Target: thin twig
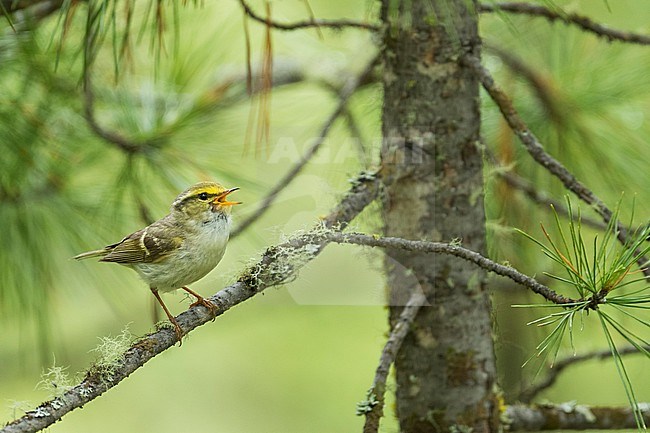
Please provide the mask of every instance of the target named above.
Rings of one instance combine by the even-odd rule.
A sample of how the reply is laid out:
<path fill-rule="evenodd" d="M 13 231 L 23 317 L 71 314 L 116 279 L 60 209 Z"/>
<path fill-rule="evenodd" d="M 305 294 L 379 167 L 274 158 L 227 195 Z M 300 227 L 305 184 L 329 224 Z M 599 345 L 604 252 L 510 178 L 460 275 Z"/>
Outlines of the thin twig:
<path fill-rule="evenodd" d="M 248 22 L 248 17 L 244 13 L 243 18 L 244 39 L 245 43 L 245 53 L 246 75 L 246 88 L 248 96 L 252 95 L 252 77 L 251 54 L 251 49 L 250 32 Z"/>
<path fill-rule="evenodd" d="M 316 19 L 316 17 L 314 12 L 309 2 L 309 0 L 303 0 L 306 9 L 310 19 L 313 23 Z M 320 40 L 324 40 L 324 36 L 322 31 L 319 26 L 316 26 L 316 32 L 318 35 Z"/>
<path fill-rule="evenodd" d="M 346 19 L 327 20 L 327 19 L 313 19 L 291 23 L 282 23 L 275 21 L 271 21 L 264 17 L 258 14 L 249 6 L 245 0 L 240 0 L 240 3 L 245 13 L 254 20 L 279 30 L 293 30 L 305 28 L 310 28 L 314 27 L 319 28 L 331 28 L 339 30 L 345 28 L 356 28 L 374 31 L 378 31 L 381 27 L 378 25 Z"/>
<path fill-rule="evenodd" d="M 602 350 L 594 351 L 562 359 L 554 363 L 553 368 L 550 369 L 544 380 L 532 387 L 522 392 L 518 399 L 524 403 L 529 403 L 542 391 L 552 386 L 557 380 L 560 374 L 568 367 L 574 364 L 593 359 L 605 360 L 612 357 L 612 353 L 610 349 L 604 349 Z M 618 350 L 620 355 L 640 354 L 641 353 L 635 346 L 628 346 Z M 645 348 L 650 350 L 650 345 Z"/>
<path fill-rule="evenodd" d="M 566 188 L 594 209 L 607 224 L 613 218 L 613 212 L 588 188 L 581 182 L 561 163 L 546 152 L 540 142 L 519 115 L 509 97 L 495 82 L 489 71 L 482 66 L 479 59 L 471 55 L 465 55 L 460 60 L 463 65 L 473 69 L 483 86 L 500 110 L 504 118 L 512 130 L 517 136 L 533 159 L 561 181 Z M 615 221 L 618 240 L 625 246 L 628 241 L 627 229 L 619 221 Z M 650 277 L 650 268 L 645 267 L 646 257 L 641 257 L 637 262 L 646 277 Z"/>
<path fill-rule="evenodd" d="M 493 173 L 511 187 L 524 193 L 528 199 L 548 210 L 554 209 L 559 214 L 569 217 L 570 213 L 563 203 L 557 201 L 550 198 L 542 191 L 529 181 L 503 165 L 490 149 L 485 148 L 484 154 L 495 167 Z M 601 230 L 606 229 L 606 225 L 601 221 L 585 216 L 580 216 L 580 221 L 585 225 Z"/>
<path fill-rule="evenodd" d="M 563 203 L 557 201 L 550 198 L 529 181 L 503 165 L 489 148 L 485 148 L 484 154 L 487 158 L 495 167 L 493 173 L 511 187 L 524 193 L 528 199 L 548 210 L 554 209 L 559 214 L 569 217 L 570 213 Z M 601 230 L 606 229 L 606 225 L 602 222 L 586 216 L 580 216 L 580 220 L 584 225 Z"/>
<path fill-rule="evenodd" d="M 73 410 L 87 404 L 108 390 L 114 387 L 154 357 L 173 346 L 178 341 L 175 331 L 168 326 L 143 337 L 126 350 L 121 361 L 108 374 L 91 368 L 82 381 L 59 397 L 47 401 L 0 429 L 0 433 L 23 433 L 39 431 L 51 425 Z M 307 245 L 301 237 L 291 239 L 283 244 L 268 249 L 257 263 L 246 270 L 239 280 L 210 297 L 210 301 L 219 307 L 218 316 L 235 306 L 258 294 L 267 288 L 285 282 L 294 276 L 299 268 L 317 256 L 327 244 L 326 239 L 317 245 L 311 242 Z M 375 199 L 378 193 L 380 181 L 377 177 L 364 173 L 358 177 L 349 191 L 322 223 L 326 227 L 344 227 Z M 185 333 L 189 333 L 196 328 L 211 321 L 214 317 L 208 309 L 202 306 L 195 306 L 175 317 Z M 320 224 L 313 232 L 318 233 L 324 229 Z"/>
<path fill-rule="evenodd" d="M 350 98 L 359 87 L 366 82 L 366 77 L 370 75 L 378 58 L 374 58 L 359 76 L 349 80 L 339 94 L 339 101 L 335 109 L 326 120 L 318 137 L 294 165 L 267 194 L 261 202 L 255 212 L 239 224 L 231 233 L 231 238 L 238 236 L 265 213 L 275 201 L 280 192 L 284 190 L 296 177 L 316 154 L 325 141 L 329 132 L 336 121 L 344 112 Z"/>
<path fill-rule="evenodd" d="M 84 75 L 84 115 L 89 126 L 95 134 L 110 144 L 114 145 L 127 153 L 137 153 L 143 151 L 147 146 L 160 145 L 166 138 L 166 133 L 154 136 L 147 140 L 137 141 L 130 139 L 117 132 L 111 131 L 99 124 L 95 112 L 95 97 L 89 70 Z M 212 95 L 221 94 L 225 89 L 229 89 L 240 83 L 247 80 L 247 73 L 234 73 L 225 77 L 222 82 L 214 86 L 212 91 L 208 91 L 210 97 L 196 102 L 194 108 L 184 116 L 179 116 L 179 123 L 190 116 L 191 112 L 201 112 L 209 107 L 215 106 L 220 102 L 224 104 L 241 100 L 245 96 L 249 96 L 247 89 L 240 90 L 236 88 L 222 99 L 213 99 Z M 277 62 L 271 84 L 274 88 L 307 80 L 303 68 L 299 65 L 288 62 Z M 252 77 L 254 82 L 250 90 L 252 94 L 257 94 L 263 90 L 261 86 L 255 85 L 261 75 L 261 70 L 252 70 Z M 167 132 L 174 128 L 166 128 Z"/>
<path fill-rule="evenodd" d="M 559 11 L 554 11 L 544 6 L 521 2 L 505 2 L 501 3 L 481 3 L 479 6 L 479 12 L 504 12 L 544 17 L 551 21 L 561 21 L 567 24 L 572 24 L 577 26 L 600 37 L 606 38 L 609 41 L 616 41 L 646 45 L 650 45 L 650 36 L 636 33 L 613 29 L 596 22 L 589 18 L 575 13 L 566 13 Z"/>
<path fill-rule="evenodd" d="M 550 118 L 557 126 L 560 130 L 560 136 L 566 135 L 569 130 L 573 130 L 585 140 L 587 145 L 591 145 L 589 138 L 589 133 L 584 126 L 579 123 L 574 121 L 575 115 L 568 106 L 570 105 L 563 102 L 561 96 L 556 90 L 552 77 L 548 77 L 541 73 L 539 69 L 528 64 L 511 50 L 507 50 L 489 43 L 484 45 L 487 51 L 491 52 L 498 56 L 508 68 L 529 83 L 535 94 Z"/>
<path fill-rule="evenodd" d="M 359 159 L 362 164 L 367 167 L 370 163 L 370 158 L 367 153 L 370 148 L 369 144 L 365 143 L 362 132 L 354 115 L 349 106 L 346 106 L 342 115 L 346 123 L 346 125 L 352 138 L 355 142 L 359 155 Z M 322 81 L 320 84 L 328 91 L 334 93 L 338 98 L 340 91 L 340 85 L 337 85 L 328 81 Z"/>
<path fill-rule="evenodd" d="M 532 158 L 555 176 L 570 190 L 589 205 L 593 205 L 595 209 L 607 223 L 612 218 L 612 211 L 571 173 L 558 161 L 546 152 L 539 141 L 520 117 L 506 93 L 497 85 L 488 70 L 481 65 L 477 57 L 466 55 L 461 60 L 463 64 L 473 69 L 485 89 L 497 105 L 511 129 L 519 138 Z"/>
<path fill-rule="evenodd" d="M 539 70 L 527 64 L 510 50 L 507 50 L 495 45 L 486 43 L 484 46 L 485 50 L 495 54 L 503 61 L 506 66 L 529 83 L 542 105 L 548 112 L 551 119 L 557 124 L 564 127 L 567 119 L 560 105 L 557 100 L 552 88 L 549 84 L 549 81 L 541 74 Z"/>
<path fill-rule="evenodd" d="M 495 54 L 514 72 L 526 80 L 532 88 L 543 106 L 548 112 L 551 119 L 561 127 L 566 127 L 566 117 L 556 100 L 551 86 L 549 86 L 546 79 L 535 69 L 511 52 L 500 47 L 490 44 L 484 44 L 486 50 Z M 528 181 L 509 170 L 500 170 L 495 173 L 509 185 L 522 191 L 531 200 L 548 208 L 552 207 L 561 215 L 570 216 L 563 204 L 547 197 Z M 589 226 L 602 230 L 606 229 L 606 224 L 583 215 L 580 221 Z M 492 154 L 491 159 L 496 164 L 500 164 Z"/>
<path fill-rule="evenodd" d="M 409 240 L 401 238 L 372 236 L 358 233 L 325 232 L 321 236 L 330 242 L 362 245 L 375 247 L 400 249 L 410 251 L 429 253 L 448 254 L 469 261 L 490 272 L 509 278 L 554 303 L 560 305 L 572 304 L 577 301 L 561 295 L 530 277 L 516 270 L 515 268 L 497 263 L 473 251 L 454 244 L 439 242 Z"/>
<path fill-rule="evenodd" d="M 91 64 L 84 66 L 83 75 L 84 99 L 84 117 L 91 130 L 99 137 L 107 142 L 116 146 L 120 149 L 128 154 L 133 154 L 142 151 L 146 144 L 133 141 L 116 132 L 107 129 L 100 125 L 96 118 L 95 109 L 95 102 L 94 91 L 90 77 L 91 73 Z"/>
<path fill-rule="evenodd" d="M 368 409 L 365 413 L 364 433 L 374 433 L 378 432 L 380 420 L 383 415 L 383 410 L 385 398 L 386 383 L 390 367 L 394 362 L 404 339 L 408 333 L 415 317 L 421 306 L 426 303 L 426 297 L 417 289 L 411 296 L 409 300 L 404 307 L 382 351 L 378 367 L 377 367 L 372 386 L 368 392 Z"/>
<path fill-rule="evenodd" d="M 371 158 L 369 155 L 370 144 L 365 141 L 362 132 L 352 111 L 349 107 L 346 107 L 343 114 L 346 124 L 351 136 L 351 138 L 354 142 L 357 148 L 359 156 L 359 160 L 362 165 L 366 167 L 370 166 Z"/>
<path fill-rule="evenodd" d="M 273 53 L 272 34 L 271 28 L 268 24 L 265 26 L 264 45 L 261 60 L 261 74 L 259 82 L 260 92 L 260 96 L 258 102 L 257 127 L 256 136 L 256 156 L 263 142 L 268 155 L 270 148 L 271 100 L 271 92 L 273 77 Z M 271 3 L 267 0 L 265 3 L 267 20 L 271 22 Z"/>
<path fill-rule="evenodd" d="M 521 191 L 533 202 L 543 206 L 547 209 L 554 209 L 557 213 L 568 217 L 570 214 L 565 205 L 558 201 L 549 198 L 529 181 L 511 171 L 507 171 L 497 170 L 495 174 L 511 187 Z M 596 220 L 587 216 L 581 215 L 580 220 L 583 225 L 602 230 L 606 229 L 606 225 L 601 221 Z"/>

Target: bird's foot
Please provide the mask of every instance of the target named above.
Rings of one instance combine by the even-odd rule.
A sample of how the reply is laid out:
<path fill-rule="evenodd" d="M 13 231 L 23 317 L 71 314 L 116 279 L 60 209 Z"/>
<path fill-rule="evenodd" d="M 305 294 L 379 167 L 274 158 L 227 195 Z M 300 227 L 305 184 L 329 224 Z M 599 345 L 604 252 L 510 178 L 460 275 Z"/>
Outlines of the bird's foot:
<path fill-rule="evenodd" d="M 181 288 L 186 291 L 195 297 L 196 301 L 190 305 L 190 308 L 195 307 L 200 305 L 206 307 L 210 311 L 211 315 L 215 317 L 219 311 L 219 307 L 213 303 L 199 295 L 199 294 L 186 287 Z"/>
<path fill-rule="evenodd" d="M 209 309 L 213 315 L 217 315 L 216 314 L 219 310 L 218 306 L 206 299 L 202 297 L 198 297 L 196 301 L 190 305 L 190 307 L 194 307 L 200 305 L 201 305 Z"/>
<path fill-rule="evenodd" d="M 172 317 L 169 318 L 169 319 L 173 326 L 179 343 L 179 347 L 182 346 L 182 339 L 185 334 L 184 332 L 176 320 Z"/>

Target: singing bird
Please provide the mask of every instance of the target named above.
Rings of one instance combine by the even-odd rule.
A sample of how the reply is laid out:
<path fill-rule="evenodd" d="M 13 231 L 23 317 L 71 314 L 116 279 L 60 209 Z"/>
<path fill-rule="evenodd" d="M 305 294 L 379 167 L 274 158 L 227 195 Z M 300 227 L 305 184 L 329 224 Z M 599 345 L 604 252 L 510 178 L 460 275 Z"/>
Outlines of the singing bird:
<path fill-rule="evenodd" d="M 202 278 L 218 265 L 225 252 L 230 232 L 232 207 L 242 202 L 230 201 L 226 198 L 239 188 L 226 188 L 216 182 L 201 182 L 192 186 L 176 197 L 171 206 L 169 214 L 148 226 L 125 237 L 121 241 L 98 250 L 86 252 L 73 257 L 78 260 L 96 257 L 100 257 L 99 261 L 117 263 L 135 270 L 148 285 L 174 327 L 180 343 L 184 332 L 163 301 L 159 292 L 168 292 L 181 288 L 198 299 L 191 306 L 202 305 L 208 308 L 214 313 L 218 309 L 215 305 L 186 286 Z"/>

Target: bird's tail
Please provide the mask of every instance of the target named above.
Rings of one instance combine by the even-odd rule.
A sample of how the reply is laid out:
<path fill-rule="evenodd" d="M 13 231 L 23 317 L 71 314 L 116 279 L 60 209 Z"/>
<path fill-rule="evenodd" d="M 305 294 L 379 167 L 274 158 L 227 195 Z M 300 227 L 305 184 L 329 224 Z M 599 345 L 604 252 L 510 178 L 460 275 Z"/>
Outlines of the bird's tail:
<path fill-rule="evenodd" d="M 108 252 L 109 251 L 105 248 L 103 249 L 85 252 L 73 257 L 73 259 L 77 260 L 81 260 L 89 258 L 100 257 L 101 257 L 105 256 Z"/>

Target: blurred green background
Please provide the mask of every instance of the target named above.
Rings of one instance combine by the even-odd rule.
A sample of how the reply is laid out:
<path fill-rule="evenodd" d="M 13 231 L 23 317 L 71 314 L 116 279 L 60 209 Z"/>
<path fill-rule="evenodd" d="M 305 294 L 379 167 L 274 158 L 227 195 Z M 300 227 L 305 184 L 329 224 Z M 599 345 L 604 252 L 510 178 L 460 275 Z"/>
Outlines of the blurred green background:
<path fill-rule="evenodd" d="M 146 145 L 133 156 L 94 135 L 83 116 L 82 74 L 86 5 L 80 4 L 68 22 L 56 14 L 38 24 L 36 31 L 14 34 L 5 22 L 0 41 L 0 213 L 2 249 L 0 257 L 0 423 L 7 422 L 50 396 L 38 383 L 51 365 L 64 366 L 70 378 L 81 376 L 97 356 L 99 337 L 119 335 L 126 326 L 136 336 L 152 330 L 152 295 L 132 271 L 117 266 L 69 260 L 74 254 L 113 242 L 144 225 L 143 208 L 154 218 L 162 217 L 176 194 L 198 180 L 213 179 L 242 189 L 236 194 L 245 204 L 235 209 L 235 221 L 244 219 L 318 134 L 337 102 L 336 89 L 361 71 L 378 50 L 376 37 L 362 30 L 273 32 L 274 74 L 297 73 L 301 81 L 274 88 L 267 109 L 270 116 L 270 143 L 255 143 L 259 99 L 245 94 L 245 42 L 242 11 L 236 1 L 207 1 L 175 8 L 165 2 L 167 18 L 163 44 L 158 38 L 148 1 L 134 7 L 130 56 L 116 56 L 125 24 L 122 2 L 116 2 L 116 36 L 108 29 L 92 70 L 97 120 L 105 127 Z M 182 347 L 165 352 L 114 389 L 48 429 L 52 432 L 119 431 L 327 432 L 360 430 L 364 419 L 355 416 L 355 405 L 369 389 L 388 328 L 381 257 L 378 252 L 347 246 L 330 246 L 291 283 L 253 298 L 190 335 Z M 517 108 L 546 147 L 612 207 L 624 195 L 621 213 L 628 218 L 634 196 L 637 224 L 647 222 L 647 154 L 650 129 L 650 53 L 645 47 L 612 43 L 563 24 L 498 13 L 481 16 L 481 33 L 485 41 L 484 62 L 515 100 Z M 208 296 L 231 282 L 263 249 L 295 231 L 310 227 L 335 204 L 356 172 L 375 163 L 380 142 L 381 87 L 371 83 L 352 96 L 349 116 L 338 120 L 317 157 L 283 193 L 268 214 L 231 242 L 222 264 L 192 288 Z M 543 272 L 556 270 L 534 245 L 512 230 L 517 227 L 540 238 L 539 221 L 551 226 L 552 214 L 500 180 L 497 173 L 507 167 L 559 202 L 564 189 L 532 162 L 509 132 L 492 103 L 484 97 L 482 131 L 485 143 L 499 164 L 486 157 L 486 201 L 491 255 L 549 283 Z M 491 279 L 500 377 L 506 399 L 511 401 L 534 380 L 535 367 L 520 368 L 548 330 L 525 326 L 540 312 L 510 308 L 512 304 L 540 301 L 507 281 Z M 571 368 L 541 398 L 590 404 L 627 404 L 624 393 L 612 362 L 590 361 Z M 610 2 L 587 0 L 554 3 L 619 28 L 650 33 L 644 0 Z M 378 3 L 310 0 L 315 17 L 377 21 Z M 650 400 L 650 374 L 642 356 L 626 358 L 639 400 Z M 521 73 L 511 68 L 499 49 L 523 60 L 546 85 L 552 102 L 544 101 Z M 309 18 L 309 11 L 301 0 L 272 1 L 272 16 L 281 22 Z M 578 354 L 607 346 L 594 321 L 590 317 L 576 337 Z M 253 70 L 260 70 L 265 27 L 249 22 Z M 378 233 L 382 227 L 375 205 L 354 222 L 355 229 Z M 178 313 L 190 304 L 180 293 L 165 296 L 172 311 Z M 398 431 L 390 403 L 381 431 Z M 250 1 L 255 10 L 264 13 L 264 3 Z M 571 356 L 569 346 L 559 356 Z"/>

